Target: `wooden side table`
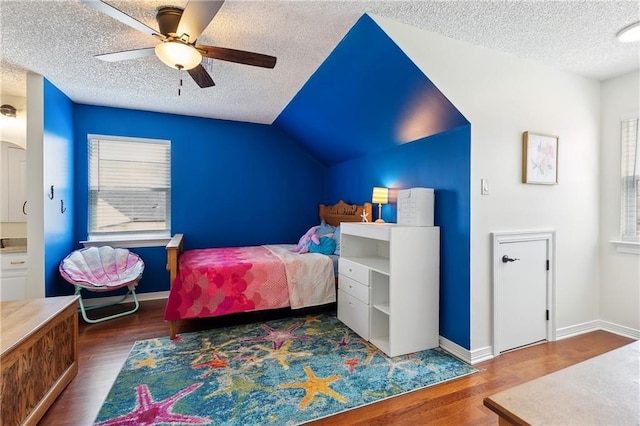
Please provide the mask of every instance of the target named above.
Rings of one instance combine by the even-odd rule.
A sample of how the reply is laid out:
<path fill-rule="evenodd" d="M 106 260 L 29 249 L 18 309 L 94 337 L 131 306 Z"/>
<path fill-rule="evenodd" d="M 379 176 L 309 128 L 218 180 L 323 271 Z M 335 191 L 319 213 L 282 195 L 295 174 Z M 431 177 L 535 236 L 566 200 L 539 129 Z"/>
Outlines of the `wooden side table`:
<path fill-rule="evenodd" d="M 77 342 L 78 330 L 77 295 L 4 302 L 0 304 L 0 424 L 11 425 L 35 425 L 58 396 L 78 372 Z"/>

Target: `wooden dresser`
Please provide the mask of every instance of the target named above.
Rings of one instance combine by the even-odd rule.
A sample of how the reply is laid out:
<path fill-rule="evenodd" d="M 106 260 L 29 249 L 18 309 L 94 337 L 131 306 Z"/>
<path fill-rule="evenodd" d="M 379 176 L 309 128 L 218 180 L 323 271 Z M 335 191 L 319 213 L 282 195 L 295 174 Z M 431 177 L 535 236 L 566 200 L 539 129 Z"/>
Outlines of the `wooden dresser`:
<path fill-rule="evenodd" d="M 78 321 L 77 306 L 77 296 L 56 297 L 4 302 L 0 302 L 0 425 L 35 425 L 61 392 L 78 372 L 77 349 Z"/>

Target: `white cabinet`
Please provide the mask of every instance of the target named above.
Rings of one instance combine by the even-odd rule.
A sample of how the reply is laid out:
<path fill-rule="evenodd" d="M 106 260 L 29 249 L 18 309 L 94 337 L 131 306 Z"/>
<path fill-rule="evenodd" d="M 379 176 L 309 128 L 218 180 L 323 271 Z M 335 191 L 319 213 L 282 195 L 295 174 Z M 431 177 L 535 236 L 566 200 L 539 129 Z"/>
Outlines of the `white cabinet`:
<path fill-rule="evenodd" d="M 18 146 L 3 141 L 0 153 L 0 160 L 2 173 L 0 176 L 0 214 L 0 222 L 26 222 L 27 205 L 26 204 L 26 176 L 27 172 L 26 161 L 26 151 Z"/>
<path fill-rule="evenodd" d="M 25 251 L 18 253 L 4 253 L 0 254 L 1 273 L 0 278 L 0 301 L 21 300 L 26 298 L 27 272 L 27 255 Z"/>
<path fill-rule="evenodd" d="M 369 284 L 369 269 L 363 265 L 341 257 L 338 264 L 339 273 L 337 302 L 338 318 L 366 340 L 369 340 L 369 297 L 370 293 Z"/>
<path fill-rule="evenodd" d="M 439 346 L 439 227 L 418 227 L 393 224 L 357 223 L 341 223 L 341 254 L 339 265 L 338 318 L 361 336 L 390 356 L 397 356 Z"/>

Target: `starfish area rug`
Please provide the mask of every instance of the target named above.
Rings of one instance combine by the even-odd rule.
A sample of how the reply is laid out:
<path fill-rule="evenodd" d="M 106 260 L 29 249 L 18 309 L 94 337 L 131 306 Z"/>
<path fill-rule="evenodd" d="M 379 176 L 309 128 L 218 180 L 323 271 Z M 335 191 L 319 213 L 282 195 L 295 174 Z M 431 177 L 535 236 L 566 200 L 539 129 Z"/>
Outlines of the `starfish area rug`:
<path fill-rule="evenodd" d="M 324 314 L 223 328 L 178 335 L 173 341 L 166 337 L 136 341 L 95 420 L 95 425 L 194 425 L 297 425 L 476 372 L 473 368 L 438 348 L 391 358 L 350 330 L 332 314 Z"/>

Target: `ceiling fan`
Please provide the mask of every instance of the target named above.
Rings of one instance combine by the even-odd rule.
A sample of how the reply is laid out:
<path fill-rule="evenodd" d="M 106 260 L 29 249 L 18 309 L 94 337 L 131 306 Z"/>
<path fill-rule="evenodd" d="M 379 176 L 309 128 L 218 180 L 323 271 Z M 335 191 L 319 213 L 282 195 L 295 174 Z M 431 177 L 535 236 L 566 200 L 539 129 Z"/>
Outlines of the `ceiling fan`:
<path fill-rule="evenodd" d="M 274 68 L 277 58 L 272 56 L 240 50 L 196 44 L 197 39 L 209 24 L 225 1 L 189 1 L 184 10 L 180 8 L 171 6 L 160 7 L 157 12 L 156 18 L 158 22 L 159 32 L 101 0 L 82 0 L 83 3 L 137 30 L 155 37 L 162 42 L 154 47 L 130 50 L 106 54 L 95 55 L 95 57 L 109 62 L 140 58 L 155 55 L 165 64 L 179 70 L 186 70 L 201 89 L 215 85 L 211 77 L 202 65 L 203 57 L 267 68 Z"/>

